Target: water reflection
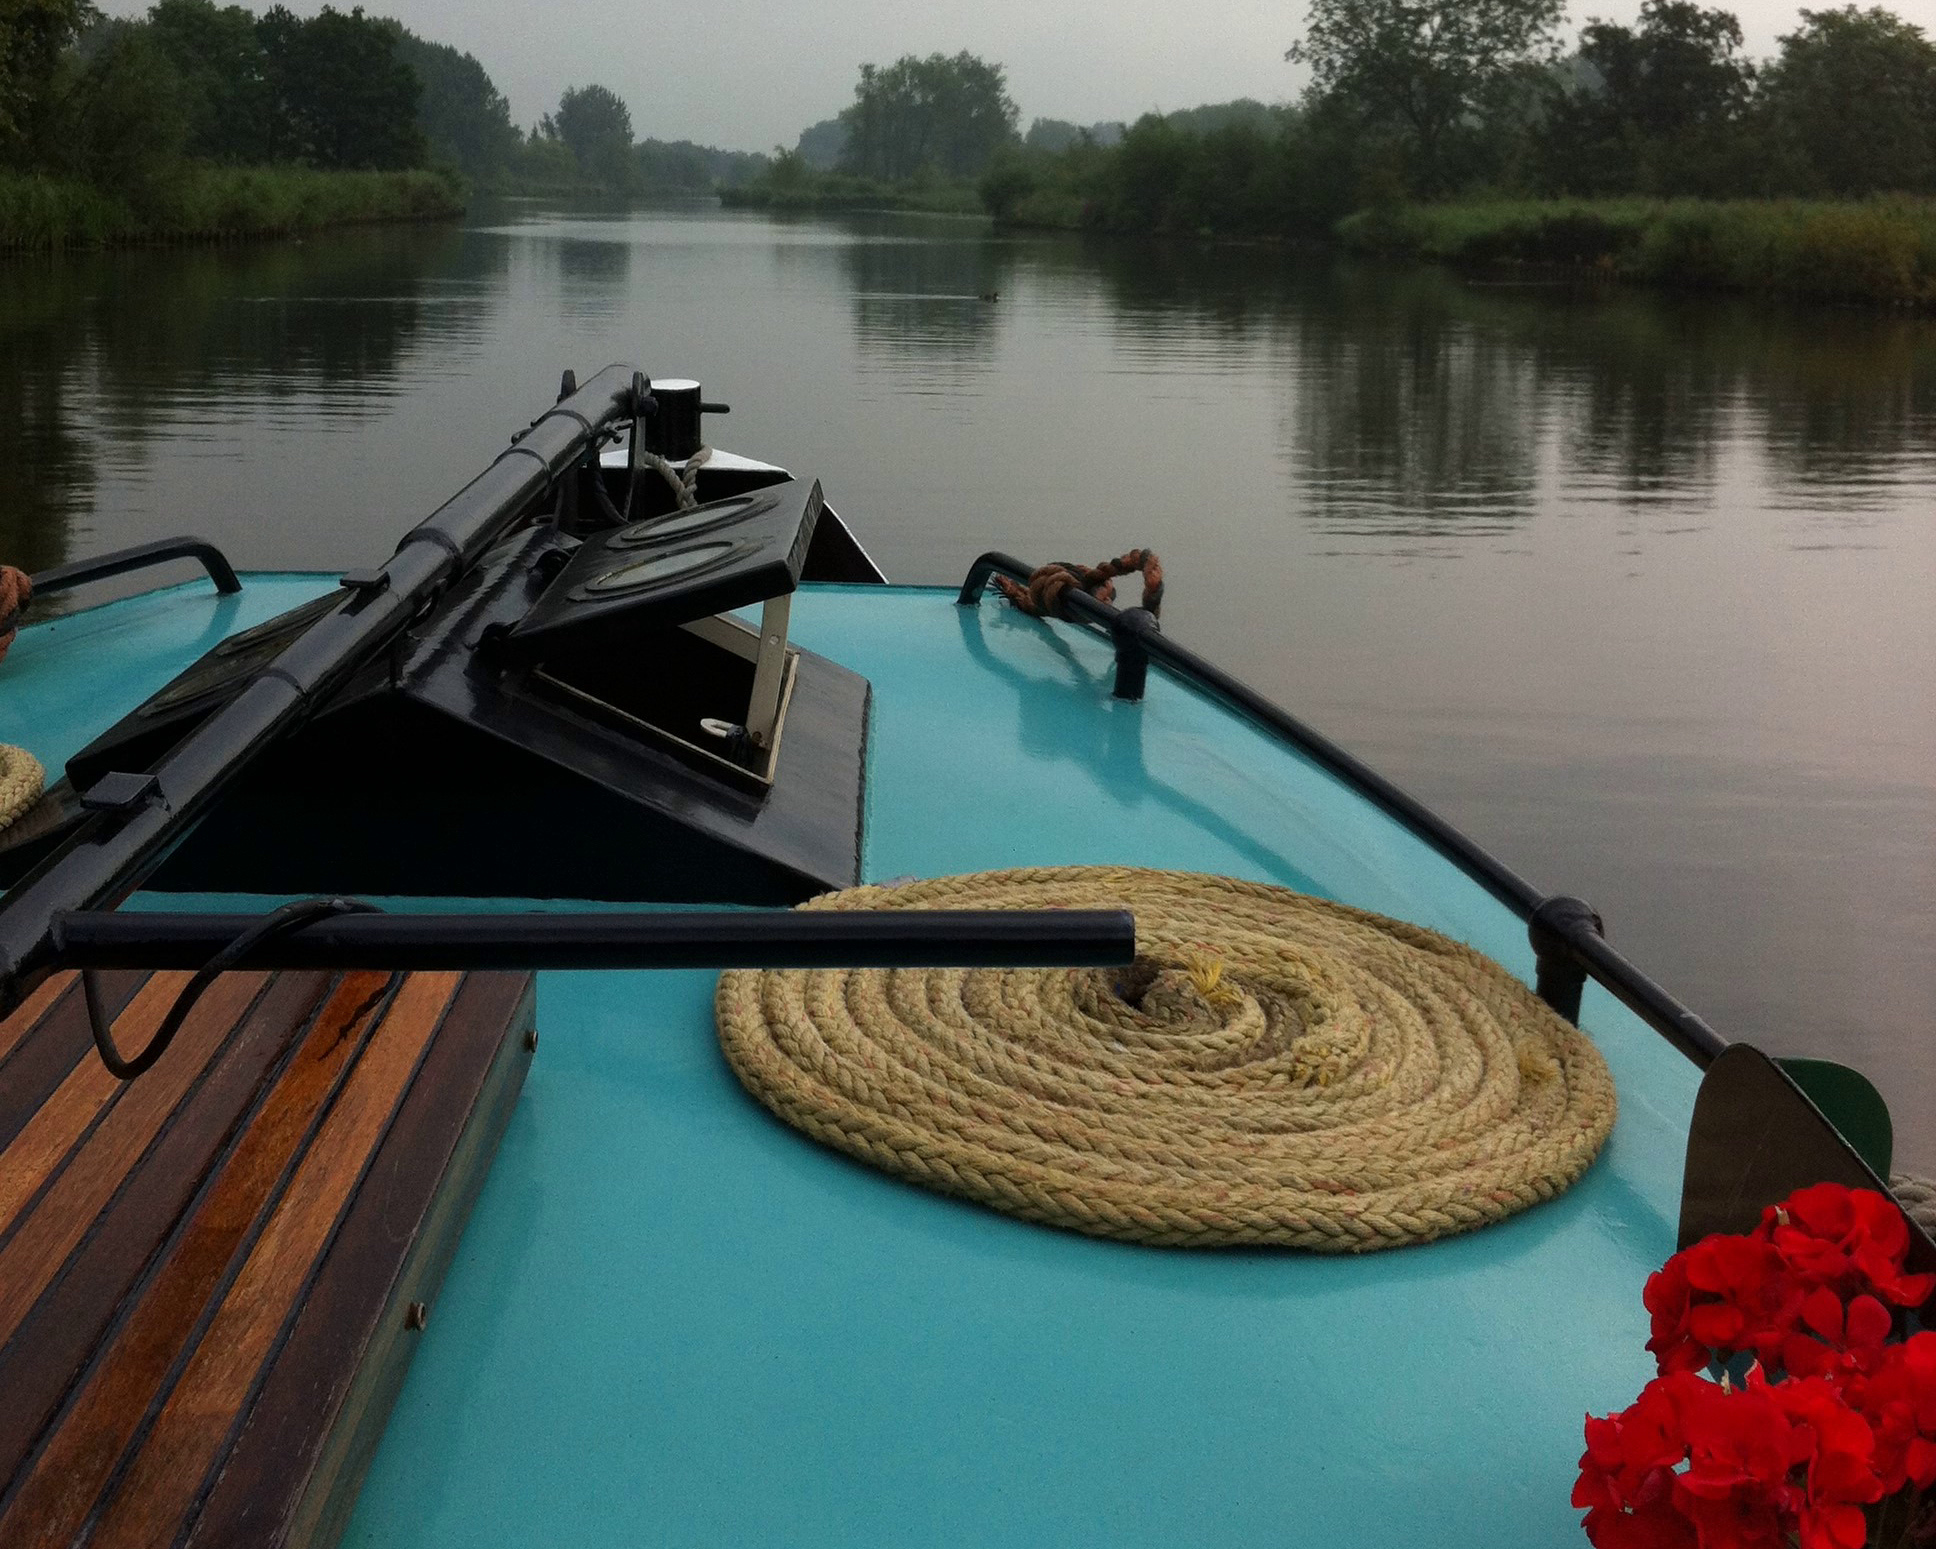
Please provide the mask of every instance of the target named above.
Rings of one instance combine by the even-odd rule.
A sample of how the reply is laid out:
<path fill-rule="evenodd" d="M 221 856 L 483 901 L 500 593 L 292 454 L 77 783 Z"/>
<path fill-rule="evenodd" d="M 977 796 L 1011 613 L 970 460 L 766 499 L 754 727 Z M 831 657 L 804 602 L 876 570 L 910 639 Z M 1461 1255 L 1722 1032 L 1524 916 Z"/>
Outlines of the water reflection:
<path fill-rule="evenodd" d="M 67 366 L 77 352 L 72 320 L 86 292 L 79 275 L 65 263 L 22 259 L 11 266 L 0 310 L 0 442 L 0 557 L 31 572 L 68 559 L 72 514 L 88 509 L 93 493 L 93 460 L 89 433 L 63 399 Z"/>
<path fill-rule="evenodd" d="M 71 558 L 76 529 L 88 525 L 104 469 L 192 455 L 193 443 L 221 434 L 248 402 L 282 404 L 311 424 L 318 411 L 353 422 L 369 416 L 395 384 L 402 358 L 424 323 L 423 292 L 458 245 L 458 234 L 449 228 L 415 228 L 291 243 L 7 260 L 0 306 L 0 552 L 33 570 Z"/>
<path fill-rule="evenodd" d="M 971 239 L 960 240 L 960 222 L 934 222 L 925 236 L 900 224 L 885 231 L 879 218 L 856 217 L 846 224 L 854 239 L 839 249 L 841 280 L 852 299 L 854 330 L 864 357 L 901 370 L 905 390 L 917 392 L 953 390 L 962 376 L 992 359 L 999 335 L 1003 287 L 1013 290 L 1014 246 L 988 239 L 974 226 Z"/>

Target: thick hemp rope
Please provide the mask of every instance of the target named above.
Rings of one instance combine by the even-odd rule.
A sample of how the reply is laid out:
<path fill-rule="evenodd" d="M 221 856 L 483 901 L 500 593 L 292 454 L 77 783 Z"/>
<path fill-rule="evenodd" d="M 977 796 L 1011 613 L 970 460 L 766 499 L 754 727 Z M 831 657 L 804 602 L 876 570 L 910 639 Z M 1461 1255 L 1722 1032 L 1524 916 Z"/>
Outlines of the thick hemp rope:
<path fill-rule="evenodd" d="M 1894 1173 L 1889 1180 L 1891 1190 L 1907 1215 L 1925 1232 L 1936 1238 L 1936 1180 L 1926 1179 L 1903 1173 Z"/>
<path fill-rule="evenodd" d="M 8 827 L 37 802 L 44 787 L 44 769 L 38 759 L 25 748 L 0 743 L 0 830 Z"/>
<path fill-rule="evenodd" d="M 15 637 L 20 614 L 31 600 L 33 593 L 32 579 L 27 573 L 8 565 L 0 565 L 0 658 L 4 658 Z"/>
<path fill-rule="evenodd" d="M 1105 603 L 1115 600 L 1115 578 L 1140 572 L 1143 578 L 1142 607 L 1153 616 L 1160 615 L 1165 583 L 1160 558 L 1150 549 L 1138 548 L 1093 567 L 1067 562 L 1051 562 L 1035 569 L 1024 586 L 999 573 L 992 577 L 996 588 L 1018 609 L 1037 618 L 1066 617 L 1064 598 L 1072 588 Z"/>
<path fill-rule="evenodd" d="M 715 1002 L 722 1050 L 743 1086 L 779 1117 L 818 1140 L 912 1181 L 1028 1219 L 1103 1237 L 1170 1246 L 1272 1245 L 1348 1253 L 1422 1242 L 1492 1223 L 1563 1192 L 1588 1167 L 1611 1130 L 1617 1105 L 1609 1071 L 1593 1044 L 1493 961 L 1429 930 L 1269 886 L 1198 874 L 1119 868 L 1046 868 L 981 874 L 826 894 L 806 909 L 1127 907 L 1135 911 L 1141 955 L 1134 969 L 731 971 L 722 977 Z"/>
<path fill-rule="evenodd" d="M 6 828 L 38 800 L 44 785 L 44 769 L 38 760 L 24 748 L 0 743 L 0 829 Z M 31 577 L 12 566 L 0 565 L 0 658 L 4 658 L 15 638 L 19 615 L 33 596 Z"/>

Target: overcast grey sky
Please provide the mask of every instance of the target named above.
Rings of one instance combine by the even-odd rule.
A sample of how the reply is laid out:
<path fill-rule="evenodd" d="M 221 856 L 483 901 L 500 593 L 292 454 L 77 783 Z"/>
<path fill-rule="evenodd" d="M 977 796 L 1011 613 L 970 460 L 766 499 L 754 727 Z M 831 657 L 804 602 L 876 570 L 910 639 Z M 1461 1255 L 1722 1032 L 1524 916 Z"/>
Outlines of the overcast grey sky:
<path fill-rule="evenodd" d="M 896 0 L 714 0 L 675 7 L 604 0 L 487 0 L 462 6 L 447 0 L 363 0 L 370 13 L 395 16 L 420 35 L 475 54 L 510 101 L 515 120 L 526 126 L 554 104 L 565 86 L 598 82 L 627 99 L 638 136 L 694 140 L 733 149 L 761 150 L 792 143 L 801 129 L 847 105 L 860 62 L 965 49 L 1005 65 L 1024 125 L 1039 115 L 1086 123 L 1249 96 L 1272 102 L 1294 97 L 1303 79 L 1281 56 L 1302 27 L 1302 0 L 1112 0 L 978 0 L 938 8 Z M 1755 57 L 1773 53 L 1776 36 L 1795 25 L 1798 0 L 1739 0 L 1735 6 Z M 1575 25 L 1592 16 L 1630 22 L 1640 0 L 1572 0 Z M 1894 0 L 1897 13 L 1927 25 L 1930 0 Z M 149 0 L 109 0 L 104 9 L 127 16 L 145 12 Z M 292 11 L 313 15 L 323 0 L 289 0 Z M 260 11 L 268 0 L 244 0 Z"/>

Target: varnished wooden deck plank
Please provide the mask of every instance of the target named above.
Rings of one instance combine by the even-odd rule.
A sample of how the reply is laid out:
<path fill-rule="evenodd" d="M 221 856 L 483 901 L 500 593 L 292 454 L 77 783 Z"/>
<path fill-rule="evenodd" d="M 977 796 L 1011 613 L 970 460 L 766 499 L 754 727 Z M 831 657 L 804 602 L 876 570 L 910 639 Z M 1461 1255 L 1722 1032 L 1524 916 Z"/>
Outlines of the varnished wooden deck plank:
<path fill-rule="evenodd" d="M 435 1294 L 529 1062 L 532 979 L 525 974 L 235 974 L 217 980 L 156 1068 L 123 1086 L 93 1059 L 76 984 L 47 987 L 9 1027 L 0 1070 L 33 1072 L 43 1100 L 0 1149 L 0 1545 L 114 1548 L 245 1543 L 320 1549 L 338 1533 L 400 1383 L 414 1337 L 402 1309 Z M 186 976 L 115 978 L 116 1038 L 131 1050 L 151 1037 Z"/>
<path fill-rule="evenodd" d="M 0 1067 L 0 1152 L 4 1152 L 93 1046 L 78 975 L 69 975 L 66 990 L 51 999 L 44 1014 L 34 1023 L 7 1021 L 17 1034 L 16 1047 Z M 119 1016 L 147 977 L 137 972 L 99 974 L 98 978 L 103 1004 L 110 1018 Z"/>
<path fill-rule="evenodd" d="M 413 974 L 390 1005 L 258 1239 L 122 1479 L 118 1481 L 88 1540 L 92 1549 L 143 1549 L 172 1541 L 196 1504 L 237 1418 L 254 1391 L 273 1346 L 289 1321 L 350 1193 L 365 1169 L 457 987 L 459 974 Z"/>
<path fill-rule="evenodd" d="M 187 1549 L 218 1549 L 229 1544 L 308 1545 L 335 1542 L 407 1368 L 410 1304 L 422 1300 L 430 1309 L 527 1070 L 531 1055 L 520 1030 L 531 1025 L 532 980 L 520 974 L 472 974 L 464 984 L 333 1244 L 274 1368 L 199 1515 Z M 308 1486 L 298 1495 L 286 1486 L 307 1474 Z"/>
<path fill-rule="evenodd" d="M 0 1021 L 0 1067 L 21 1041 L 62 996 L 72 989 L 78 990 L 79 976 L 78 972 L 69 971 L 50 976 L 28 996 L 12 1015 Z"/>
<path fill-rule="evenodd" d="M 278 1197 L 281 1184 L 373 1024 L 391 976 L 353 973 L 337 985 L 312 1018 L 293 1058 L 217 1172 L 183 1232 L 100 1359 L 0 1520 L 0 1544 L 63 1545 L 76 1538 L 228 1277 L 239 1253 Z M 275 1043 L 286 1044 L 298 1013 L 312 1011 L 328 976 L 304 975 L 284 979 L 298 1004 L 287 1007 Z M 247 1044 L 239 1044 L 229 1062 L 245 1077 L 252 1063 Z"/>
<path fill-rule="evenodd" d="M 8 1234 L 18 1225 L 24 1208 L 58 1170 L 97 1117 L 122 1092 L 122 1084 L 97 1061 L 79 1062 L 32 1116 L 0 1157 L 0 1237 Z M 114 1036 L 123 1049 L 141 1047 L 153 1034 L 189 977 L 188 973 L 153 975 L 113 1025 Z M 178 1066 L 185 1055 L 182 1049 L 170 1049 L 170 1061 Z"/>
<path fill-rule="evenodd" d="M 37 1206 L 0 1247 L 0 1338 L 12 1333 L 144 1153 L 218 1049 L 227 1041 L 265 986 L 263 974 L 224 974 L 192 1009 L 173 1044 L 146 1077 L 127 1085 L 104 1115 L 72 1149 Z M 96 1060 L 76 1070 L 76 1077 L 98 1071 L 113 1085 L 121 1086 Z"/>
<path fill-rule="evenodd" d="M 253 1112 L 263 1082 L 288 1053 L 293 1036 L 314 1018 L 328 974 L 284 975 L 256 1004 L 244 1029 L 203 1084 L 176 1115 L 36 1305 L 0 1349 L 0 1487 L 17 1478 L 36 1441 L 106 1335 L 116 1313 L 152 1263 L 164 1255 L 209 1174 Z M 7 1496 L 0 1495 L 0 1545 L 9 1541 Z"/>

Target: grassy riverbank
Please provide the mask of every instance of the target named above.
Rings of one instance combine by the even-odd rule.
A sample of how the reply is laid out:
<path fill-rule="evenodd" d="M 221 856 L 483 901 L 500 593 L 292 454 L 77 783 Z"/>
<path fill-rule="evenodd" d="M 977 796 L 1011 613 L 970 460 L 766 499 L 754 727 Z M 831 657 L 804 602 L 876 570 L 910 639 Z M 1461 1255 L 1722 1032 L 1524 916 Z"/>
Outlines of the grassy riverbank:
<path fill-rule="evenodd" d="M 722 203 L 729 207 L 804 212 L 814 211 L 887 210 L 980 215 L 986 213 L 982 197 L 975 183 L 920 178 L 898 182 L 795 167 L 717 191 Z"/>
<path fill-rule="evenodd" d="M 1901 197 L 1859 201 L 1504 201 L 1415 205 L 1351 214 L 1335 227 L 1339 242 L 1354 251 L 1480 268 L 1536 265 L 1582 268 L 1624 280 L 1681 288 L 1774 293 L 1897 306 L 1936 307 L 1936 200 Z"/>
<path fill-rule="evenodd" d="M 37 250 L 179 241 L 247 239 L 286 236 L 336 226 L 449 218 L 463 213 L 462 193 L 449 179 L 430 171 L 334 171 L 292 167 L 244 168 L 188 165 L 148 189 L 138 201 L 81 182 L 0 170 L 0 250 Z"/>

